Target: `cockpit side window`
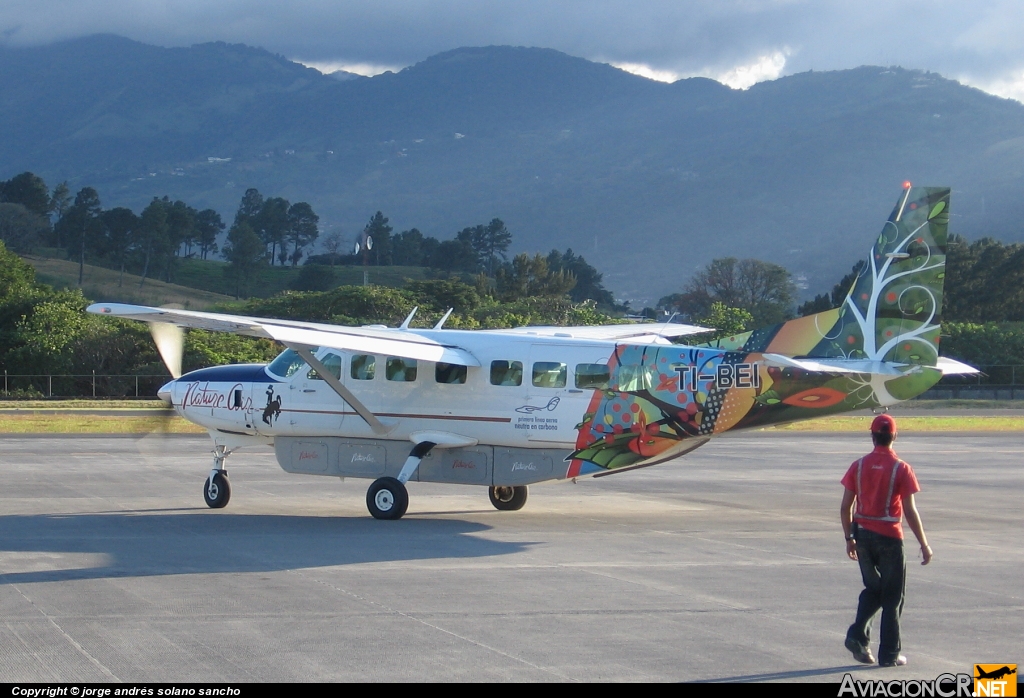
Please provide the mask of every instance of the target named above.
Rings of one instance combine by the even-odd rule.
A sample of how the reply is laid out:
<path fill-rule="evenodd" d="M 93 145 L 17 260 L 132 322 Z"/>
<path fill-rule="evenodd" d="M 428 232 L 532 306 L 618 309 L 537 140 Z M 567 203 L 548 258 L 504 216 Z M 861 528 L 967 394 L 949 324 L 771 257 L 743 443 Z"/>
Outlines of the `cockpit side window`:
<path fill-rule="evenodd" d="M 340 380 L 341 376 L 342 360 L 339 355 L 333 353 L 329 353 L 320 359 L 320 360 L 332 375 L 336 378 Z M 310 369 L 307 375 L 307 379 L 318 380 L 324 379 L 319 375 L 315 369 Z"/>
<path fill-rule="evenodd" d="M 373 380 L 375 376 L 375 357 L 372 355 L 354 355 L 351 361 L 350 376 L 356 380 Z"/>
<path fill-rule="evenodd" d="M 284 378 L 290 378 L 303 367 L 307 364 L 293 349 L 287 349 L 268 365 L 267 369 L 276 376 Z M 310 350 L 315 353 L 317 348 Z"/>

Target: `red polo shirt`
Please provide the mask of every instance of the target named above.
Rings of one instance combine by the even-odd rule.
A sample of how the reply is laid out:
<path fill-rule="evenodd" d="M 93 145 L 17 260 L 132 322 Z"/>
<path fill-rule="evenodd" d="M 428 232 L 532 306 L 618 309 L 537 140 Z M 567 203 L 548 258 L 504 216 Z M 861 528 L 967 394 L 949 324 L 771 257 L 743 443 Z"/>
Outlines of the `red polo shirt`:
<path fill-rule="evenodd" d="M 853 519 L 859 526 L 882 535 L 903 539 L 903 534 L 901 522 L 903 514 L 902 500 L 920 491 L 920 486 L 910 465 L 900 460 L 891 448 L 877 445 L 873 451 L 852 464 L 842 480 L 844 487 L 857 495 Z"/>

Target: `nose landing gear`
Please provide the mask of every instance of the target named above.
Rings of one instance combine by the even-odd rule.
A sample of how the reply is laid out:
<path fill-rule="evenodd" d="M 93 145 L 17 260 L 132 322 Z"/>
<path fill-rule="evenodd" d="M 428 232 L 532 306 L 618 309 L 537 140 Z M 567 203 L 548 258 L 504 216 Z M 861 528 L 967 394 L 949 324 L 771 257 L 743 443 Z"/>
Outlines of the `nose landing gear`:
<path fill-rule="evenodd" d="M 231 452 L 223 446 L 219 445 L 214 448 L 214 466 L 204 485 L 204 498 L 209 508 L 222 508 L 226 506 L 230 499 L 231 490 L 224 464 L 226 458 Z"/>

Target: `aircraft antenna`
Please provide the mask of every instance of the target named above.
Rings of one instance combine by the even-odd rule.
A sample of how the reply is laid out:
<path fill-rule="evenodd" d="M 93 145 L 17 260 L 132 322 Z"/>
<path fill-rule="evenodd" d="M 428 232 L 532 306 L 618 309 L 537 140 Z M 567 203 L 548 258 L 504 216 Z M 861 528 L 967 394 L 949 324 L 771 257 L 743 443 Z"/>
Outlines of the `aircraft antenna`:
<path fill-rule="evenodd" d="M 399 329 L 404 330 L 408 330 L 411 321 L 415 315 L 418 309 L 418 306 L 415 306 L 403 322 L 399 328 Z"/>
<path fill-rule="evenodd" d="M 445 322 L 454 310 L 451 306 L 443 317 L 437 322 L 433 329 L 438 330 L 442 329 Z"/>

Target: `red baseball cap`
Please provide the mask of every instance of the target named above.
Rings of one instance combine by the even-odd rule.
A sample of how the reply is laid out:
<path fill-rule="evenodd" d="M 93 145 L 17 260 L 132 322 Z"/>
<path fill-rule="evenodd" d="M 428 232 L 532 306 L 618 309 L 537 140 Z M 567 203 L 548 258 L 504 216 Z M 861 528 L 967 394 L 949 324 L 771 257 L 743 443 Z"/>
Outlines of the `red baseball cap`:
<path fill-rule="evenodd" d="M 873 433 L 879 433 L 896 435 L 897 429 L 896 424 L 893 417 L 886 413 L 884 413 L 875 417 L 871 425 L 870 430 Z"/>

